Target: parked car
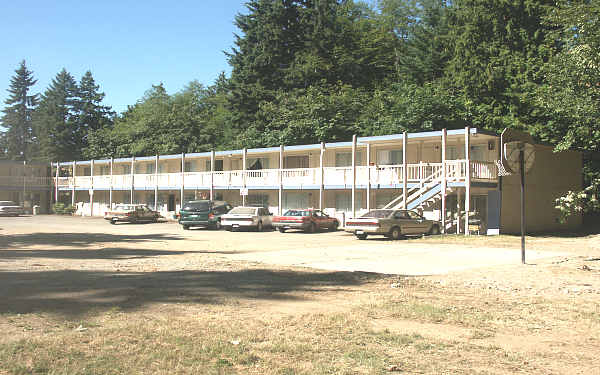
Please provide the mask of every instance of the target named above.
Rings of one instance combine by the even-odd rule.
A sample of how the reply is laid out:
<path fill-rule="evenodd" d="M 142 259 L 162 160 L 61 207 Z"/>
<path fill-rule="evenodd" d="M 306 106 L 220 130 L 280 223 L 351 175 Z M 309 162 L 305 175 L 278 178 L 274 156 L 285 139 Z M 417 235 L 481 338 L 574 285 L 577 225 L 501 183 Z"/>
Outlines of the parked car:
<path fill-rule="evenodd" d="M 161 215 L 156 211 L 152 210 L 145 205 L 141 204 L 117 204 L 113 210 L 105 212 L 104 219 L 109 220 L 111 224 L 115 224 L 118 222 L 128 222 L 132 223 L 147 222 L 157 222 Z"/>
<path fill-rule="evenodd" d="M 24 214 L 24 210 L 22 206 L 19 205 L 12 201 L 0 201 L 0 216 L 18 216 Z"/>
<path fill-rule="evenodd" d="M 378 209 L 372 210 L 358 218 L 348 219 L 346 223 L 345 231 L 355 234 L 357 238 L 362 240 L 366 239 L 368 235 L 382 235 L 395 240 L 399 239 L 404 235 L 440 234 L 440 225 L 439 221 L 427 220 L 415 211 L 401 210 Z"/>
<path fill-rule="evenodd" d="M 245 228 L 251 228 L 260 232 L 265 228 L 272 228 L 272 215 L 267 208 L 259 207 L 245 207 L 241 206 L 234 208 L 226 214 L 221 216 L 221 226 L 227 230 L 233 230 Z"/>
<path fill-rule="evenodd" d="M 319 210 L 311 209 L 292 209 L 285 212 L 283 216 L 274 216 L 272 220 L 273 227 L 277 228 L 282 234 L 288 229 L 300 229 L 306 232 L 315 232 L 320 229 L 326 229 L 332 231 L 336 231 L 339 226 L 339 221 L 335 218 L 331 217 Z"/>
<path fill-rule="evenodd" d="M 229 212 L 233 207 L 226 202 L 222 201 L 198 200 L 185 202 L 179 213 L 179 225 L 180 223 L 185 231 L 193 227 L 201 227 L 213 229 L 221 229 L 221 216 Z"/>

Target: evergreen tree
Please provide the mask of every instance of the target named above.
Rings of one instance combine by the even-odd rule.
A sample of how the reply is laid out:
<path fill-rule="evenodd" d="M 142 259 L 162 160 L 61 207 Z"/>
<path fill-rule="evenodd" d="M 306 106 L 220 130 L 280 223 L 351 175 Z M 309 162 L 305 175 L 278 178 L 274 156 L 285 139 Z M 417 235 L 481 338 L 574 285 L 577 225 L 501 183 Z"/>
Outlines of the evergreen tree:
<path fill-rule="evenodd" d="M 112 126 L 112 120 L 114 113 L 109 106 L 103 106 L 101 103 L 105 97 L 104 93 L 99 91 L 99 85 L 97 85 L 90 71 L 86 71 L 79 84 L 77 94 L 77 98 L 74 102 L 75 124 L 75 138 L 79 142 L 77 149 L 82 150 L 88 146 L 88 133 L 106 127 Z"/>
<path fill-rule="evenodd" d="M 34 114 L 34 128 L 40 148 L 38 157 L 43 160 L 65 161 L 70 160 L 80 160 L 81 156 L 81 133 L 78 129 L 76 108 L 78 91 L 77 84 L 73 76 L 63 68 L 56 76 L 43 94 L 39 105 Z"/>
<path fill-rule="evenodd" d="M 9 96 L 5 101 L 6 106 L 3 111 L 3 115 L 0 121 L 0 125 L 8 129 L 2 135 L 2 143 L 0 151 L 4 153 L 3 157 L 14 160 L 28 160 L 32 158 L 33 144 L 35 141 L 32 129 L 32 113 L 36 106 L 38 101 L 38 94 L 30 95 L 29 90 L 38 81 L 33 78 L 33 72 L 27 69 L 25 60 L 23 60 L 11 80 L 10 87 L 8 88 Z"/>

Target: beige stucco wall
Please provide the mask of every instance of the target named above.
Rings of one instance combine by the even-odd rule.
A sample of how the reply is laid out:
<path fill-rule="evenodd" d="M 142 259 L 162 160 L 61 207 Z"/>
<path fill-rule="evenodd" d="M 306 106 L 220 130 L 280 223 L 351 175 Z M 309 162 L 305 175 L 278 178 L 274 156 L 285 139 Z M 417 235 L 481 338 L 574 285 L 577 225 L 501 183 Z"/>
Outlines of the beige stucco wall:
<path fill-rule="evenodd" d="M 559 224 L 558 219 L 558 211 L 554 207 L 556 198 L 563 195 L 570 190 L 580 190 L 582 186 L 582 156 L 580 152 L 570 151 L 554 153 L 551 147 L 535 145 L 535 163 L 525 177 L 526 227 L 527 232 L 557 231 L 574 230 L 581 226 L 582 220 L 581 215 L 573 217 L 565 224 Z M 501 233 L 520 233 L 520 178 L 518 174 L 513 174 L 502 178 L 502 196 Z"/>

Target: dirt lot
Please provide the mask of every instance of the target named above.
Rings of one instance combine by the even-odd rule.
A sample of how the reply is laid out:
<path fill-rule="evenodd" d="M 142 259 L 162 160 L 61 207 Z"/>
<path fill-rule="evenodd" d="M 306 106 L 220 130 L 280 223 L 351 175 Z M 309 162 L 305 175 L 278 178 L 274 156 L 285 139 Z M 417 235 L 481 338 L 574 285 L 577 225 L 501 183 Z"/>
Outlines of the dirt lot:
<path fill-rule="evenodd" d="M 41 216 L 0 219 L 0 373 L 162 373 L 351 374 L 396 373 L 600 373 L 597 359 L 600 343 L 600 235 L 527 237 L 528 265 L 520 265 L 519 237 L 454 236 L 421 238 L 394 242 L 375 238 L 362 242 L 345 233 L 234 233 L 202 230 L 184 231 L 175 223 L 113 226 L 97 218 Z"/>

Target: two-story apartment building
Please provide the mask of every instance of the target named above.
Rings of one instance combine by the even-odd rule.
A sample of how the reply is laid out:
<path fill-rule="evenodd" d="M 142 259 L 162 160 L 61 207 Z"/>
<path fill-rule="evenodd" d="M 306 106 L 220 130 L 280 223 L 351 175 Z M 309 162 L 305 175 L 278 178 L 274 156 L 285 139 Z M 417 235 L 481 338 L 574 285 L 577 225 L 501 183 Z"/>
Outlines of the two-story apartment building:
<path fill-rule="evenodd" d="M 498 177 L 496 162 L 499 158 L 500 137 L 474 128 L 461 129 L 367 137 L 354 137 L 353 141 L 210 152 L 53 163 L 54 197 L 77 206 L 80 215 L 101 215 L 116 203 L 145 203 L 169 216 L 178 211 L 182 202 L 194 199 L 210 199 L 224 200 L 234 205 L 248 204 L 266 206 L 275 214 L 290 208 L 317 207 L 342 218 L 357 215 L 372 208 L 397 207 L 421 210 L 425 216 L 443 221 L 447 231 L 465 231 L 466 224 L 475 217 L 483 221 L 491 231 L 514 232 L 519 231 L 519 176 Z M 567 191 L 581 188 L 581 155 L 575 152 L 553 153 L 551 147 L 536 145 L 536 162 L 528 177 L 528 228 L 532 231 L 559 229 L 553 199 Z M 567 224 L 573 228 L 580 224 L 581 218 L 575 218 Z"/>
<path fill-rule="evenodd" d="M 0 200 L 10 200 L 22 205 L 26 212 L 32 212 L 33 206 L 39 206 L 39 213 L 48 213 L 50 207 L 52 179 L 50 176 L 50 164 L 46 163 L 0 160 Z"/>

